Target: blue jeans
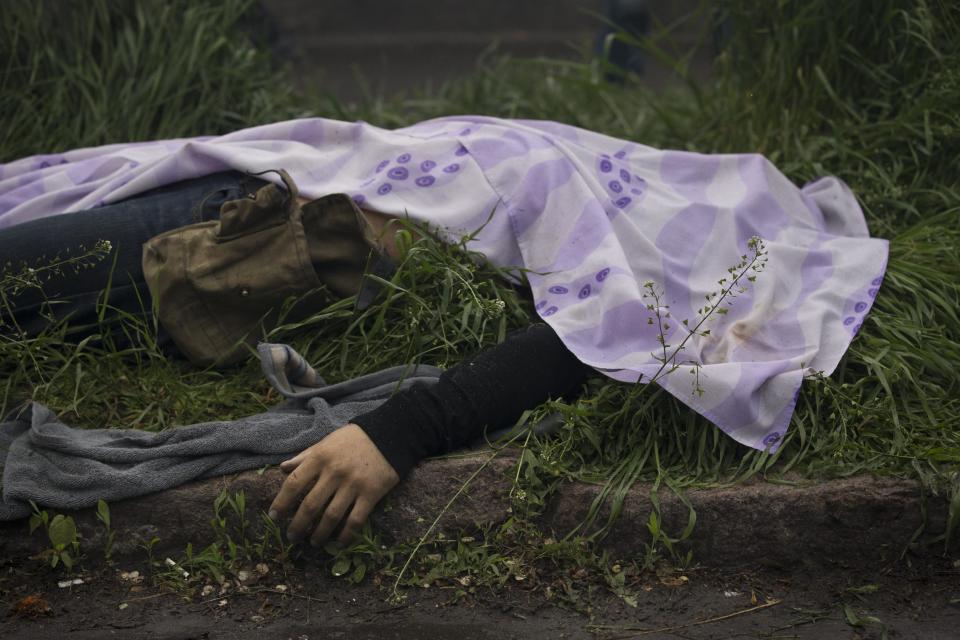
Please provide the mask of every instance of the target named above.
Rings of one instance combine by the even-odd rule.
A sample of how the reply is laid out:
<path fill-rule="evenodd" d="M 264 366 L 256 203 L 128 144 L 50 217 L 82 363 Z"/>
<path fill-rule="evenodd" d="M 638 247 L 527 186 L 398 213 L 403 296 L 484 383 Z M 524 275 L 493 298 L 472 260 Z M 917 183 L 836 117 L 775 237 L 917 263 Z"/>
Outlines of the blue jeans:
<path fill-rule="evenodd" d="M 0 230 L 0 270 L 9 263 L 13 271 L 45 264 L 56 256 L 76 255 L 92 248 L 100 240 L 109 240 L 112 246 L 110 254 L 104 259 L 76 272 L 69 270 L 44 283 L 43 290 L 29 289 L 10 299 L 11 309 L 0 309 L 0 321 L 11 312 L 19 327 L 29 335 L 36 335 L 55 322 L 69 319 L 69 334 L 78 337 L 105 330 L 123 342 L 114 309 L 145 319 L 151 318 L 152 301 L 144 280 L 141 263 L 142 245 L 149 239 L 166 231 L 194 223 L 218 218 L 221 204 L 252 193 L 266 182 L 242 173 L 230 171 L 180 182 L 155 189 L 122 201 L 93 209 L 48 217 Z M 158 338 L 165 347 L 170 345 L 170 339 L 161 328 Z M 108 312 L 101 323 L 98 311 L 105 302 Z"/>

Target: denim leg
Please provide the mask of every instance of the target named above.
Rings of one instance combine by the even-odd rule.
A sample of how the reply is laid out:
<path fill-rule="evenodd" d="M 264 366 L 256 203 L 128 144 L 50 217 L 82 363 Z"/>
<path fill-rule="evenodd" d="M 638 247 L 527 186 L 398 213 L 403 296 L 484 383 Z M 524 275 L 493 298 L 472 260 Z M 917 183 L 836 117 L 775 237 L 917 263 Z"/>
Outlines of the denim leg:
<path fill-rule="evenodd" d="M 76 255 L 92 247 L 100 240 L 110 240 L 112 251 L 106 258 L 89 268 L 56 276 L 44 284 L 43 291 L 28 289 L 10 300 L 17 324 L 31 336 L 49 326 L 48 314 L 58 321 L 68 317 L 71 326 L 80 334 L 98 330 L 98 310 L 105 287 L 110 285 L 106 303 L 111 307 L 142 317 L 150 317 L 152 301 L 144 281 L 141 263 L 142 245 L 149 239 L 166 231 L 201 221 L 216 219 L 224 202 L 245 196 L 267 183 L 261 180 L 231 171 L 180 182 L 155 189 L 122 201 L 94 209 L 43 218 L 0 230 L 0 270 L 8 267 L 14 271 L 47 263 L 56 256 Z"/>

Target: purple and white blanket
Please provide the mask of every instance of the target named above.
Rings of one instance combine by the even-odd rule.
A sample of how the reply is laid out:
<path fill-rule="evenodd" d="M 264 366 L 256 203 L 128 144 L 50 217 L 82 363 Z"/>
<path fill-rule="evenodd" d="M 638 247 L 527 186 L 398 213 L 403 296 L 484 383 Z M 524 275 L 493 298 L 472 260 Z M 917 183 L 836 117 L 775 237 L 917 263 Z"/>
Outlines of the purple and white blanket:
<path fill-rule="evenodd" d="M 177 181 L 229 169 L 253 172 L 286 168 L 307 198 L 344 191 L 368 208 L 432 223 L 454 239 L 483 227 L 470 246 L 500 266 L 526 268 L 538 312 L 579 359 L 618 381 L 649 381 L 661 368 L 660 328 L 646 282 L 661 294 L 661 317 L 669 304 L 668 355 L 688 338 L 672 362 L 681 366 L 658 383 L 738 441 L 754 448 L 776 450 L 788 427 L 805 371 L 832 372 L 870 309 L 886 268 L 888 242 L 870 238 L 861 209 L 849 189 L 836 178 L 823 178 L 798 189 L 761 155 L 706 155 L 657 149 L 552 122 L 460 116 L 435 119 L 393 132 L 368 125 L 311 118 L 254 127 L 222 136 L 112 145 L 26 158 L 0 166 L 0 228 L 47 216 L 91 208 Z M 756 235 L 768 250 L 766 267 L 722 315 L 716 312 L 702 327 L 709 335 L 688 335 L 701 318 L 707 298 L 749 250 L 748 243 Z M 691 384 L 696 367 L 701 391 L 696 394 Z"/>

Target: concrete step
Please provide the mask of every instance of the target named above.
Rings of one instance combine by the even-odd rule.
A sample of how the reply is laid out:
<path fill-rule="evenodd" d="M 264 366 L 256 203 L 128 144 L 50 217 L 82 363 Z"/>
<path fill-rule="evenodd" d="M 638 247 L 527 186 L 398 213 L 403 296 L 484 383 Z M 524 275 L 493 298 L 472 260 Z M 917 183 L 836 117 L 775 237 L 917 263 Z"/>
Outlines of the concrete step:
<path fill-rule="evenodd" d="M 540 57 L 578 59 L 592 50 L 603 22 L 601 0 L 489 0 L 481 4 L 456 0 L 409 0 L 400 4 L 377 0 L 264 0 L 260 6 L 264 22 L 269 24 L 275 51 L 280 60 L 291 65 L 302 88 L 315 89 L 347 101 L 361 98 L 364 84 L 375 94 L 407 93 L 465 76 L 475 70 L 478 57 L 495 46 L 497 52 L 516 58 Z M 686 51 L 699 42 L 710 22 L 705 13 L 678 26 L 662 44 L 678 51 Z M 698 9 L 698 0 L 656 1 L 647 2 L 654 24 L 670 24 Z M 675 79 L 668 70 L 653 62 L 648 67 L 650 83 L 659 86 Z M 708 76 L 713 52 L 703 50 L 694 63 L 697 77 Z"/>
<path fill-rule="evenodd" d="M 300 34 L 349 33 L 382 33 L 404 34 L 422 32 L 474 32 L 487 33 L 513 29 L 543 31 L 583 30 L 591 31 L 597 19 L 589 14 L 600 14 L 602 3 L 598 0 L 488 0 L 484 2 L 469 2 L 462 0 L 406 0 L 402 2 L 387 2 L 383 0 L 270 0 L 262 6 L 288 32 Z"/>

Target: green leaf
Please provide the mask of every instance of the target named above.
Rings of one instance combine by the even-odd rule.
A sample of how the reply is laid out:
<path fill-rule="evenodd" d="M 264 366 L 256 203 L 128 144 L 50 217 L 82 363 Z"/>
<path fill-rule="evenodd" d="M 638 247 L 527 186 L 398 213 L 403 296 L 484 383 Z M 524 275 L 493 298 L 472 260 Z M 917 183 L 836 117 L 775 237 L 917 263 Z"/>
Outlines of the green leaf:
<path fill-rule="evenodd" d="M 110 510 L 108 505 L 103 499 L 99 499 L 97 505 L 97 517 L 105 526 L 109 528 L 111 524 L 110 521 Z"/>
<path fill-rule="evenodd" d="M 659 518 L 655 512 L 651 512 L 648 519 L 647 527 L 653 539 L 655 540 L 660 537 L 660 533 Z"/>
<path fill-rule="evenodd" d="M 849 604 L 843 603 L 843 611 L 847 622 L 852 626 L 856 626 L 858 627 L 863 625 L 863 622 L 860 617 Z"/>
<path fill-rule="evenodd" d="M 352 574 L 349 579 L 351 583 L 356 584 L 360 583 L 365 575 L 366 571 L 366 566 L 363 562 L 356 565 L 356 566 Z"/>
<path fill-rule="evenodd" d="M 74 562 L 72 557 L 69 552 L 64 550 L 59 553 L 60 558 L 68 570 L 73 568 Z"/>
<path fill-rule="evenodd" d="M 844 590 L 848 592 L 860 594 L 867 593 L 876 593 L 879 589 L 879 585 L 875 584 L 868 584 L 858 587 L 851 587 Z"/>
<path fill-rule="evenodd" d="M 345 574 L 350 569 L 351 563 L 350 559 L 347 557 L 340 557 L 334 564 L 331 571 L 335 577 L 339 577 Z"/>
<path fill-rule="evenodd" d="M 52 521 L 48 529 L 48 535 L 51 542 L 55 547 L 60 546 L 62 549 L 76 541 L 77 532 L 75 523 L 72 517 L 57 514 Z"/>

